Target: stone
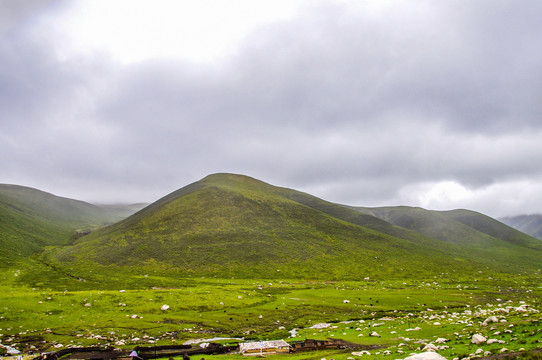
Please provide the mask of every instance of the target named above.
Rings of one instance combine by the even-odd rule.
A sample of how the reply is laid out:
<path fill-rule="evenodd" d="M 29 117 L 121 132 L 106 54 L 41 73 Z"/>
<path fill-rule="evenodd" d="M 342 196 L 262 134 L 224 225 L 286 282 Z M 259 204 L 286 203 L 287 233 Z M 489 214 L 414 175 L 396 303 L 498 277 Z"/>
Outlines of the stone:
<path fill-rule="evenodd" d="M 429 352 L 425 352 L 409 356 L 403 360 L 446 360 L 446 358 L 439 354 L 435 352 L 427 351 Z"/>
<path fill-rule="evenodd" d="M 166 311 L 170 309 L 170 306 L 166 304 L 164 304 L 161 308 L 162 311 Z"/>
<path fill-rule="evenodd" d="M 485 337 L 479 334 L 475 334 L 472 336 L 471 343 L 475 344 L 479 344 L 484 343 L 488 340 Z"/>
<path fill-rule="evenodd" d="M 438 351 L 438 347 L 431 343 L 429 344 L 428 344 L 421 350 L 425 352 L 426 351 L 431 351 L 435 352 Z"/>
<path fill-rule="evenodd" d="M 355 356 L 370 355 L 372 354 L 368 351 L 364 350 L 357 352 L 352 352 L 351 354 Z"/>
<path fill-rule="evenodd" d="M 482 324 L 484 326 L 486 326 L 491 323 L 498 323 L 499 321 L 497 317 L 495 316 L 491 316 L 487 318 Z"/>

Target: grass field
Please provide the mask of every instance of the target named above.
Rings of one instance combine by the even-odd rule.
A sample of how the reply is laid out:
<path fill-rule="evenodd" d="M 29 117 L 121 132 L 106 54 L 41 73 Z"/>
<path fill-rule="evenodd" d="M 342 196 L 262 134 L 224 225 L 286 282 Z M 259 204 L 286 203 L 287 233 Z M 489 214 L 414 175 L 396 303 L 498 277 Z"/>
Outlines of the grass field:
<path fill-rule="evenodd" d="M 447 358 L 462 357 L 475 352 L 478 348 L 495 353 L 506 347 L 508 351 L 542 348 L 541 317 L 542 291 L 539 273 L 526 277 L 507 279 L 478 274 L 472 278 L 417 280 L 334 282 L 299 280 L 259 280 L 204 278 L 177 278 L 158 271 L 145 274 L 101 271 L 93 280 L 89 270 L 80 269 L 87 281 L 70 278 L 64 279 L 60 273 L 42 265 L 33 264 L 0 272 L 0 343 L 26 351 L 40 351 L 71 346 L 109 345 L 114 347 L 131 348 L 137 345 L 152 345 L 179 344 L 191 339 L 222 337 L 242 338 L 246 340 L 265 339 L 299 340 L 304 338 L 319 339 L 340 339 L 360 345 L 381 345 L 383 349 L 370 351 L 373 358 L 402 358 L 413 352 L 419 352 L 428 343 L 449 347 L 438 351 Z M 280 355 L 280 358 L 323 358 L 345 359 L 358 350 L 338 351 Z M 496 340 L 493 344 L 474 345 L 469 342 L 474 332 Z M 483 321 L 491 316 L 497 316 L 498 322 L 483 326 Z M 443 345 L 434 343 L 439 338 L 448 339 Z M 290 338 L 292 329 L 297 329 L 297 337 Z M 368 336 L 375 330 L 381 337 Z M 323 328 L 311 328 L 316 324 L 323 324 Z M 169 305 L 169 310 L 161 310 L 162 305 Z M 241 355 L 227 355 L 232 359 Z"/>

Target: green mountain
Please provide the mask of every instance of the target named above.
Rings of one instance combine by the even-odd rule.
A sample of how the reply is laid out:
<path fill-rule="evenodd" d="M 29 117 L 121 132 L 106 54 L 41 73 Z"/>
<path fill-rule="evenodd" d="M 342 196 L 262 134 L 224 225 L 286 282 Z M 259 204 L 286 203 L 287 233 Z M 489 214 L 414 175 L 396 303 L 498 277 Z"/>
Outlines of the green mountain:
<path fill-rule="evenodd" d="M 361 212 L 375 216 L 390 223 L 430 237 L 451 243 L 461 245 L 464 249 L 473 250 L 480 250 L 507 262 L 513 260 L 515 256 L 532 258 L 533 265 L 542 264 L 542 255 L 538 252 L 542 251 L 542 243 L 536 239 L 483 214 L 468 210 L 434 211 L 415 207 L 400 206 L 396 207 L 363 208 L 359 207 L 353 208 Z M 528 255 L 530 249 L 535 258 Z"/>
<path fill-rule="evenodd" d="M 15 261 L 40 252 L 47 246 L 66 245 L 74 241 L 77 236 L 91 229 L 113 223 L 136 211 L 130 207 L 117 206 L 113 207 L 106 206 L 100 207 L 83 202 L 60 197 L 41 191 L 23 186 L 0 184 L 0 262 L 3 266 L 10 265 Z"/>
<path fill-rule="evenodd" d="M 98 230 L 77 240 L 74 244 L 57 250 L 54 254 L 56 259 L 69 265 L 74 263 L 107 265 L 170 268 L 201 276 L 230 276 L 251 277 L 360 278 L 371 276 L 416 277 L 436 273 L 477 270 L 490 268 L 497 271 L 528 270 L 537 266 L 542 254 L 542 248 L 531 247 L 530 237 L 497 237 L 481 219 L 477 230 L 467 224 L 471 219 L 455 212 L 454 232 L 470 237 L 457 241 L 428 235 L 394 223 L 388 219 L 344 206 L 327 202 L 310 195 L 289 189 L 276 187 L 246 176 L 230 174 L 215 174 L 175 191 L 133 215 L 115 224 Z M 510 255 L 519 260 L 512 267 L 503 265 L 503 260 L 510 259 Z M 497 247 L 493 249 L 481 245 L 482 240 Z"/>
<path fill-rule="evenodd" d="M 538 214 L 534 214 L 532 215 L 522 215 L 510 217 L 499 218 L 499 222 L 500 221 L 518 230 L 536 238 L 542 241 L 542 215 Z"/>

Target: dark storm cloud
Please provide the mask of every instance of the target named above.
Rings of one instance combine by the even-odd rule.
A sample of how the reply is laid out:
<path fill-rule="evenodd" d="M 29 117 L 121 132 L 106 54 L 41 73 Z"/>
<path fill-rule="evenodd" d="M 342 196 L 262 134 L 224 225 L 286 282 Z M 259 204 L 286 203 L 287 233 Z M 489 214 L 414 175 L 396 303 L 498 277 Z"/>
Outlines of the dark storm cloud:
<path fill-rule="evenodd" d="M 153 60 L 121 67 L 104 59 L 86 59 L 81 65 L 73 59 L 61 62 L 36 41 L 30 43 L 12 36 L 3 38 L 0 59 L 1 115 L 10 120 L 1 124 L 5 151 L 1 161 L 18 160 L 6 170 L 31 177 L 32 171 L 20 164 L 32 163 L 32 154 L 44 154 L 45 160 L 36 165 L 47 179 L 62 173 L 62 185 L 75 193 L 78 186 L 87 189 L 83 198 L 103 201 L 114 193 L 120 200 L 149 201 L 210 173 L 222 171 L 244 173 L 278 185 L 300 189 L 329 200 L 358 205 L 393 205 L 405 199 L 405 190 L 450 180 L 473 192 L 519 181 L 533 192 L 540 188 L 541 170 L 533 165 L 541 162 L 542 146 L 538 140 L 542 133 L 541 28 L 535 14 L 541 13 L 542 5 L 538 1 L 512 2 L 419 1 L 398 3 L 378 11 L 326 2 L 293 20 L 264 27 L 247 37 L 235 56 L 222 63 L 208 65 L 169 60 Z M 486 196 L 479 201 L 484 209 L 496 206 Z M 512 193 L 509 186 L 501 193 L 503 204 Z M 20 146 L 20 139 L 31 145 Z"/>

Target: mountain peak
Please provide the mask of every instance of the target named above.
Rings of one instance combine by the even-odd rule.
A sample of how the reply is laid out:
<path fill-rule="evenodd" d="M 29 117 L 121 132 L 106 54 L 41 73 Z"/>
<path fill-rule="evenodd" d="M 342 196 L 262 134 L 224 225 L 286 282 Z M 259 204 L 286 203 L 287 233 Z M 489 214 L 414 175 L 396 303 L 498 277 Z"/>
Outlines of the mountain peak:
<path fill-rule="evenodd" d="M 295 190 L 277 187 L 245 175 L 226 173 L 216 173 L 190 184 L 166 196 L 123 221 L 80 238 L 75 245 L 58 250 L 55 257 L 62 261 L 90 261 L 98 264 L 127 266 L 159 263 L 186 273 L 204 276 L 226 276 L 272 278 L 277 276 L 296 278 L 354 278 L 387 274 L 391 277 L 409 276 L 437 271 L 467 271 L 488 266 L 499 268 L 491 250 L 484 247 L 472 247 L 469 241 L 459 244 L 428 236 L 393 225 L 389 222 L 348 207 L 332 203 Z M 508 246 L 524 253 L 519 244 L 511 244 L 495 239 L 495 244 Z M 472 231 L 467 233 L 484 241 L 489 235 Z M 526 261 L 517 263 L 530 266 L 534 254 L 525 256 Z M 498 259 L 505 259 L 501 254 L 495 254 Z"/>

